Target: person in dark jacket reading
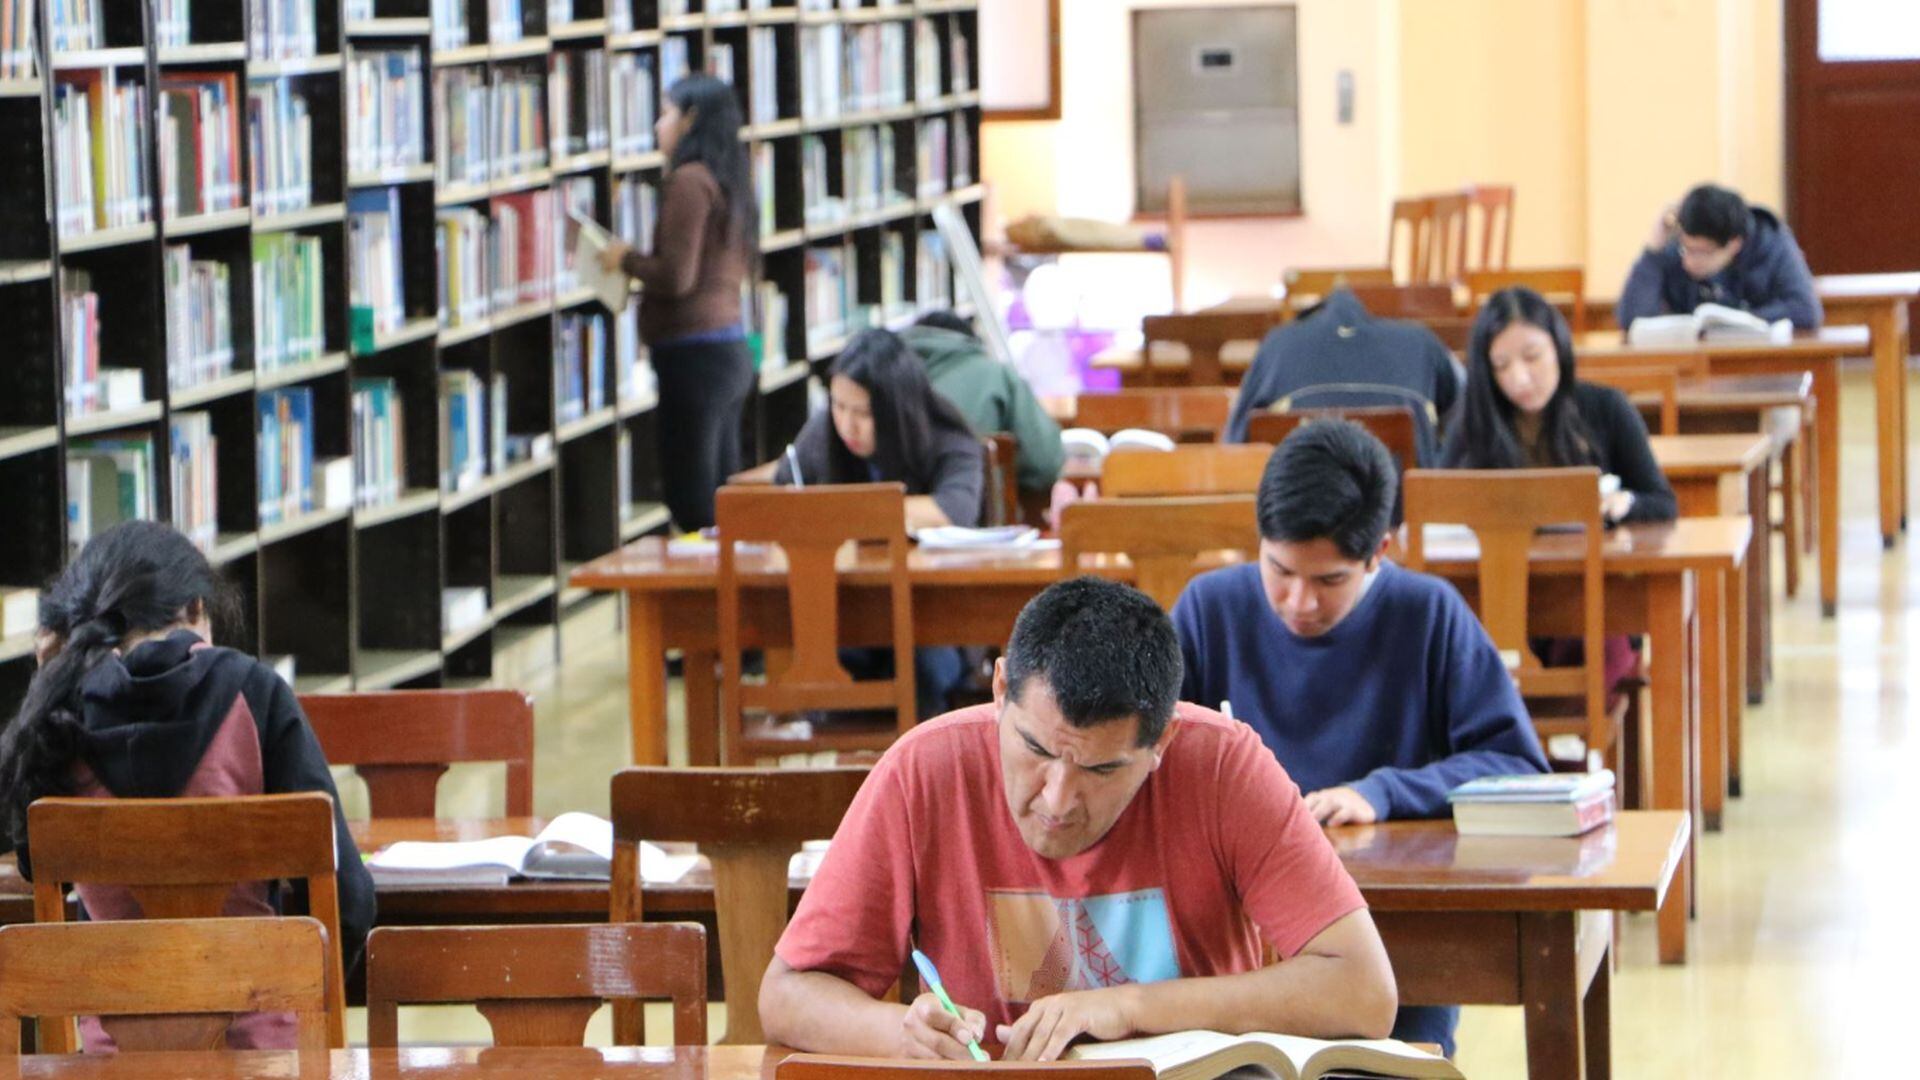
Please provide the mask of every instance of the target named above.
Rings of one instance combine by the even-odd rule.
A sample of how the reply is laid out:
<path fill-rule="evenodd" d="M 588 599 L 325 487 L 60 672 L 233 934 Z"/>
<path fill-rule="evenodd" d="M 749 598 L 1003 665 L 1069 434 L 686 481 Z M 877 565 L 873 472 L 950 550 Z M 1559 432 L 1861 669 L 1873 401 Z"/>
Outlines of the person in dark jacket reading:
<path fill-rule="evenodd" d="M 18 714 L 0 739 L 0 812 L 24 877 L 32 878 L 26 808 L 41 796 L 148 798 L 321 792 L 334 799 L 337 878 L 343 955 L 349 969 L 357 962 L 374 919 L 374 888 L 343 817 L 327 763 L 291 689 L 270 667 L 239 651 L 212 645 L 214 620 L 232 606 L 199 549 L 168 525 L 132 520 L 94 537 L 41 599 L 38 664 Z M 238 884 L 225 903 L 228 914 L 264 916 L 307 913 L 306 885 Z M 235 1017 L 225 1036 L 229 1048 L 288 1049 L 297 1042 L 291 1013 L 248 1013 Z M 138 918 L 140 904 L 126 888 L 85 884 L 77 890 L 88 919 Z M 112 1040 L 95 1018 L 80 1025 L 88 1051 L 112 1050 Z"/>
<path fill-rule="evenodd" d="M 1823 313 L 1805 257 L 1787 226 L 1772 211 L 1748 205 L 1739 194 L 1723 187 L 1704 183 L 1692 189 L 1678 205 L 1664 208 L 1642 253 L 1630 271 L 1616 308 L 1616 319 L 1623 329 L 1642 316 L 1690 313 L 1705 302 L 1748 311 L 1769 322 L 1787 318 L 1796 329 L 1814 329 L 1822 323 Z"/>

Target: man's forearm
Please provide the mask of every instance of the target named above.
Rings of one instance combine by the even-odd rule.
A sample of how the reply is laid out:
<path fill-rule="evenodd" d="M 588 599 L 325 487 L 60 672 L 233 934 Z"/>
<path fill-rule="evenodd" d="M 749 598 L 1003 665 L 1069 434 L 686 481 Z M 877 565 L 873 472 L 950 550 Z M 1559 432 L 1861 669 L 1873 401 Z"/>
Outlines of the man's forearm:
<path fill-rule="evenodd" d="M 1316 1038 L 1385 1037 L 1392 1027 L 1395 1007 L 1390 980 L 1383 995 L 1374 980 L 1355 970 L 1358 960 L 1303 954 L 1253 972 L 1233 975 L 1179 979 L 1129 986 L 1136 996 L 1131 1010 L 1136 1030 L 1144 1036 L 1199 1028 L 1233 1034 L 1272 1030 Z"/>
<path fill-rule="evenodd" d="M 875 1000 L 847 981 L 821 972 L 786 971 L 770 971 L 763 983 L 759 1003 L 763 1028 L 768 1041 L 807 1051 L 865 1056 L 896 1056 L 906 1006 Z"/>

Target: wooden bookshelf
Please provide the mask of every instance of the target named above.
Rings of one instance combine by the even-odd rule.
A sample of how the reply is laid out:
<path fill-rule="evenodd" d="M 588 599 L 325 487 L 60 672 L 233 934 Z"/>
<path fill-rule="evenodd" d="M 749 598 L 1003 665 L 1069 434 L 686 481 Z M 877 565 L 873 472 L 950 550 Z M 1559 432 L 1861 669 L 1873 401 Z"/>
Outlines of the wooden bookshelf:
<path fill-rule="evenodd" d="M 0 533 L 0 584 L 44 586 L 68 557 L 68 465 L 75 440 L 149 438 L 156 516 L 173 519 L 175 439 L 187 419 L 206 424 L 216 442 L 217 520 L 203 523 L 205 550 L 244 596 L 246 617 L 217 631 L 222 641 L 264 655 L 292 655 L 300 690 L 469 684 L 490 677 L 495 649 L 555 623 L 583 594 L 564 587 L 566 569 L 672 524 L 661 500 L 655 391 L 642 346 L 628 386 L 614 369 L 637 304 L 610 318 L 591 294 L 558 280 L 456 322 L 444 313 L 437 253 L 440 215 L 467 208 L 494 217 L 505 199 L 548 198 L 557 276 L 571 255 L 564 232 L 569 195 L 611 223 L 622 184 L 660 185 L 668 164 L 647 137 L 624 147 L 573 115 L 567 144 L 559 138 L 563 61 L 593 121 L 614 115 L 613 79 L 587 79 L 588 66 L 636 55 L 656 116 L 669 53 L 696 70 L 732 69 L 765 218 L 755 310 L 773 289 L 786 305 L 784 326 L 748 315 L 761 369 L 741 437 L 754 461 L 767 461 L 805 422 L 810 392 L 839 345 L 864 325 L 898 325 L 955 297 L 929 215 L 945 199 L 978 229 L 978 16 L 974 3 L 781 0 L 523 0 L 519 27 L 490 25 L 487 0 L 465 0 L 464 34 L 441 14 L 458 0 L 194 0 L 186 41 L 158 46 L 144 0 L 97 0 L 104 17 L 86 48 L 52 49 L 51 17 L 41 3 L 36 74 L 0 82 L 0 145 L 38 151 L 0 155 L 0 306 L 10 314 L 9 361 L 0 367 L 0 491 L 10 522 Z M 314 468 L 361 451 L 353 394 L 367 380 L 389 380 L 404 411 L 400 482 L 390 499 L 266 512 L 262 405 L 291 390 L 309 402 Z M 58 95 L 105 72 L 146 89 L 145 110 L 132 121 L 150 208 L 136 220 L 74 232 L 49 215 L 73 166 L 54 153 Z M 537 72 L 549 143 L 535 161 L 464 183 L 438 180 L 435 135 L 453 122 L 435 103 L 436 77 L 464 66 L 491 85 L 505 73 Z M 177 213 L 165 201 L 166 87 L 195 76 L 231 77 L 238 99 L 237 200 Z M 384 50 L 414 53 L 422 84 L 424 156 L 349 169 L 355 57 Z M 455 487 L 442 482 L 442 373 L 506 378 L 505 433 L 525 455 Z M 197 266 L 225 267 L 231 355 L 190 381 L 171 373 L 169 248 L 182 245 Z M 318 244 L 318 323 L 296 349 L 255 327 L 257 244 Z M 101 364 L 139 372 L 140 400 L 109 411 L 70 411 L 64 289 L 78 269 L 98 296 Z M 365 333 L 353 307 L 356 198 L 393 189 L 404 311 Z M 254 189 L 257 147 L 248 122 L 248 89 L 299 96 L 305 124 L 304 198 Z M 554 362 L 574 321 L 598 316 L 605 355 L 586 361 L 602 392 L 568 408 Z M 311 12 L 311 41 L 250 42 L 251 5 Z M 0 641 L 0 712 L 14 709 L 32 671 L 30 642 Z M 486 591 L 485 618 L 443 626 L 444 590 L 477 587 Z M 880 69 L 855 71 L 865 34 L 891 34 Z M 821 91 L 838 40 L 847 93 Z"/>

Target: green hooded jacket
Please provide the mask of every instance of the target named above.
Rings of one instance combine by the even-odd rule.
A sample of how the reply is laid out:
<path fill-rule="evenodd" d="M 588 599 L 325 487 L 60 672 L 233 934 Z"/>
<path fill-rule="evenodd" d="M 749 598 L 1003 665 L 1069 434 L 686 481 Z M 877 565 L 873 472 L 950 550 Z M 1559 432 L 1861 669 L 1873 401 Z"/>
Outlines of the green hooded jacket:
<path fill-rule="evenodd" d="M 1008 432 L 1017 440 L 1016 482 L 1021 489 L 1042 491 L 1050 488 L 1060 475 L 1064 460 L 1058 424 L 1046 413 L 1028 385 L 1013 368 L 989 357 L 982 343 L 970 335 L 932 326 L 913 326 L 902 333 L 903 340 L 924 360 L 931 385 L 959 409 L 978 433 Z"/>

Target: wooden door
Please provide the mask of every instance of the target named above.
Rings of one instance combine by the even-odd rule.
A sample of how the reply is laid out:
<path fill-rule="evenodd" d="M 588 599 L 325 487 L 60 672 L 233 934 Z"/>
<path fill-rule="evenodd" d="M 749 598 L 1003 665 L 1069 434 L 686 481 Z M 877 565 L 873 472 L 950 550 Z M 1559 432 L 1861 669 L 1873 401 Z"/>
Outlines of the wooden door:
<path fill-rule="evenodd" d="M 1920 212 L 1916 212 L 1915 192 L 1920 192 L 1920 43 L 1920 4 L 1866 0 L 1788 0 L 1786 13 L 1787 113 L 1787 198 L 1791 224 L 1816 274 L 1920 270 Z"/>

